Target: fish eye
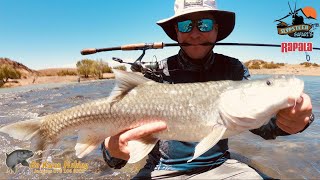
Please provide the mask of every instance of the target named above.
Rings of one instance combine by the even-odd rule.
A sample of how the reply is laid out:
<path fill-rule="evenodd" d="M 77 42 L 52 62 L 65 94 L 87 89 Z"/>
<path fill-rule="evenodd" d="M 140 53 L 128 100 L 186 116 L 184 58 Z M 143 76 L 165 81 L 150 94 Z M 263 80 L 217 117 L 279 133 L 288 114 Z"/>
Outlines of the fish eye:
<path fill-rule="evenodd" d="M 266 83 L 269 87 L 272 83 L 268 80 L 267 79 Z"/>

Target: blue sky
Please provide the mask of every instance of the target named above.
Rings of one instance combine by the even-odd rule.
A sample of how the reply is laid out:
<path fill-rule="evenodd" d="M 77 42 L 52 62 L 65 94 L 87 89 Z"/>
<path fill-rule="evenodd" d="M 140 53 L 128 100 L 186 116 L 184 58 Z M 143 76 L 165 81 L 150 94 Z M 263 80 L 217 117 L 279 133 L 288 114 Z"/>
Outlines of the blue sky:
<path fill-rule="evenodd" d="M 20 62 L 33 69 L 38 69 L 54 67 L 74 67 L 77 61 L 85 58 L 100 59 L 115 65 L 110 59 L 115 56 L 132 61 L 140 55 L 141 51 L 117 51 L 100 53 L 86 56 L 81 56 L 80 51 L 85 48 L 96 48 L 111 47 L 128 44 L 147 42 L 161 42 L 172 43 L 173 41 L 167 37 L 160 27 L 155 24 L 158 20 L 170 17 L 174 13 L 173 8 L 174 0 L 141 0 L 137 1 L 131 0 L 41 0 L 0 0 L 0 57 L 6 57 Z M 286 36 L 277 35 L 275 20 L 287 15 L 289 11 L 288 2 L 294 7 L 294 3 L 297 2 L 297 8 L 311 6 L 317 10 L 319 20 L 320 2 L 313 0 L 221 0 L 217 0 L 218 8 L 236 12 L 236 27 L 232 34 L 222 42 L 262 43 L 279 44 L 283 42 L 313 42 L 314 47 L 320 47 L 320 27 L 315 30 L 313 39 L 297 39 Z M 305 62 L 305 52 L 280 53 L 280 48 L 217 46 L 213 51 L 237 58 L 243 61 L 254 59 L 263 59 L 269 61 L 293 63 Z M 159 60 L 177 53 L 178 48 L 166 48 L 161 50 L 148 50 L 144 60 L 149 61 L 154 60 L 154 54 Z M 314 51 L 310 53 L 312 62 L 320 63 L 320 51 Z M 285 22 L 290 23 L 292 18 L 287 18 Z M 314 22 L 320 23 L 320 21 L 311 21 Z"/>

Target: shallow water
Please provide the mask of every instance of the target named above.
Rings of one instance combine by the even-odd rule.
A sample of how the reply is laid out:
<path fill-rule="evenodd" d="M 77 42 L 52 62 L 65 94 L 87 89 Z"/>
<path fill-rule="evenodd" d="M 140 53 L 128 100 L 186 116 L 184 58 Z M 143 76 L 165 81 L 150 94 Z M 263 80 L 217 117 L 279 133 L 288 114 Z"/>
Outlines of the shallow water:
<path fill-rule="evenodd" d="M 312 179 L 320 177 L 320 143 L 319 145 L 320 134 L 318 130 L 320 125 L 318 120 L 320 117 L 320 77 L 316 77 L 300 76 L 305 82 L 305 90 L 312 98 L 314 112 L 316 120 L 305 132 L 290 136 L 284 137 L 279 137 L 275 140 L 265 140 L 248 132 L 231 138 L 229 143 L 231 151 L 243 155 L 239 159 L 275 178 L 285 178 Z M 77 83 L 41 85 L 4 89 L 0 89 L 0 122 L 2 125 L 34 118 L 57 112 L 76 105 L 99 98 L 107 97 L 110 93 L 115 84 L 114 80 L 104 80 L 100 81 Z M 51 178 L 101 178 L 110 179 L 114 178 L 127 179 L 136 173 L 139 168 L 145 163 L 143 161 L 136 164 L 127 166 L 121 170 L 113 170 L 107 167 L 103 161 L 100 149 L 95 150 L 83 159 L 77 159 L 74 154 L 74 147 L 77 137 L 73 136 L 68 136 L 63 139 L 61 144 L 57 150 L 52 150 L 53 158 L 56 164 L 64 165 L 66 161 L 82 163 L 87 169 L 73 168 L 74 172 L 67 171 L 63 172 L 55 171 L 51 170 L 44 174 L 34 171 L 38 168 L 30 168 L 18 165 L 16 173 L 8 172 L 6 165 L 2 162 L 0 165 L 1 178 L 7 178 L 11 179 L 22 178 L 32 178 L 36 179 Z M 5 162 L 6 154 L 18 149 L 29 149 L 31 143 L 18 141 L 11 138 L 6 135 L 0 134 L 0 161 Z M 253 78 L 259 78 L 263 76 L 253 76 Z"/>

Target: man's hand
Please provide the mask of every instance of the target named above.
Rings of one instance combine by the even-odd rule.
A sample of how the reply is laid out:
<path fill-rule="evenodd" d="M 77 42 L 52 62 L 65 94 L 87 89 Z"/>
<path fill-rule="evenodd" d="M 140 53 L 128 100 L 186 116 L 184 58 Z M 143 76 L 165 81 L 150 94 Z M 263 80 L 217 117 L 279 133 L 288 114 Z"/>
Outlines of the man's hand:
<path fill-rule="evenodd" d="M 159 121 L 160 122 L 149 123 L 133 129 L 120 133 L 114 136 L 109 137 L 105 139 L 105 146 L 106 148 L 109 152 L 111 156 L 117 158 L 125 160 L 129 160 L 130 156 L 130 153 L 128 149 L 128 141 L 132 140 L 136 140 L 164 130 L 168 127 L 167 126 L 165 122 Z"/>
<path fill-rule="evenodd" d="M 299 132 L 305 128 L 305 127 L 309 122 L 309 118 L 312 112 L 312 106 L 310 97 L 306 94 L 302 94 L 300 99 L 298 100 L 296 105 L 294 108 L 292 107 L 284 109 L 278 112 L 277 116 L 277 120 L 276 123 L 279 128 L 286 132 L 290 134 L 294 134 Z"/>

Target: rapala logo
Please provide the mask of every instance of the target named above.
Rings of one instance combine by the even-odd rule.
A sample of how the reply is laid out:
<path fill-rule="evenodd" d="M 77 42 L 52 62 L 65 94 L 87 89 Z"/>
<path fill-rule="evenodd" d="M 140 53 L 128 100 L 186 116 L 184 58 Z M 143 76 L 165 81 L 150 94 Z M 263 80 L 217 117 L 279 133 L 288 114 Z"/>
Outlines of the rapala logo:
<path fill-rule="evenodd" d="M 281 43 L 281 52 L 284 53 L 297 51 L 304 52 L 311 52 L 313 48 L 313 44 L 310 42 L 285 42 Z"/>
<path fill-rule="evenodd" d="M 294 11 L 292 11 L 291 7 L 289 1 L 288 3 L 290 10 L 290 12 L 285 16 L 277 20 L 274 21 L 279 23 L 277 25 L 277 30 L 279 35 L 287 35 L 291 37 L 298 38 L 313 38 L 314 34 L 314 30 L 318 27 L 319 27 L 319 23 L 312 22 L 316 20 L 317 14 L 316 10 L 313 7 L 307 6 L 303 8 L 296 9 L 296 3 L 295 6 Z M 286 19 L 291 16 L 292 20 L 292 24 L 291 25 L 283 21 Z M 310 22 L 306 23 L 305 20 Z"/>

